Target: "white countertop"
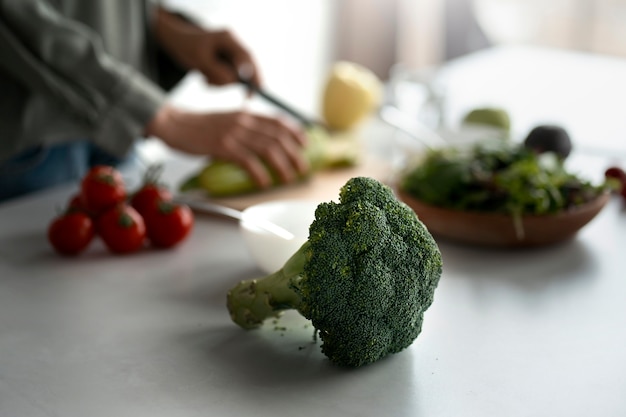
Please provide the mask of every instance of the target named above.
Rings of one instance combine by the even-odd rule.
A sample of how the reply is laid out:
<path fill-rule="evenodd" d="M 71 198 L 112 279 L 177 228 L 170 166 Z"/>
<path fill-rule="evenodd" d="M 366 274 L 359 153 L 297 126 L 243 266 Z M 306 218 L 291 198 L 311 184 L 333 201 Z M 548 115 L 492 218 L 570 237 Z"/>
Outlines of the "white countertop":
<path fill-rule="evenodd" d="M 98 241 L 79 258 L 67 259 L 54 255 L 46 240 L 46 227 L 57 209 L 75 189 L 69 185 L 0 205 L 0 416 L 6 417 L 243 416 L 568 416 L 626 416 L 626 257 L 626 216 L 622 202 L 615 197 L 597 218 L 568 243 L 548 248 L 516 251 L 480 249 L 440 242 L 445 268 L 431 308 L 426 313 L 423 331 L 411 348 L 361 369 L 345 370 L 330 365 L 312 339 L 312 329 L 296 314 L 288 314 L 279 322 L 286 330 L 276 330 L 270 322 L 260 330 L 245 331 L 232 324 L 225 307 L 225 292 L 238 281 L 259 275 L 232 220 L 198 215 L 192 236 L 175 250 L 147 250 L 131 256 L 111 256 Z M 170 175 L 179 174 L 180 158 L 169 160 Z"/>

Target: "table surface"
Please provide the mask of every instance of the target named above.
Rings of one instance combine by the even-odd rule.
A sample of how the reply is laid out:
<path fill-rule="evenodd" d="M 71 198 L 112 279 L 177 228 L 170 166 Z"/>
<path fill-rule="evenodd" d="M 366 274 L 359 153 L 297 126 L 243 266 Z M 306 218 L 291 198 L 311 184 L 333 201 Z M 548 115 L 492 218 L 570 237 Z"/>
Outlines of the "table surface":
<path fill-rule="evenodd" d="M 626 283 L 624 249 L 626 245 L 626 213 L 616 197 L 574 240 L 548 248 L 513 251 L 475 248 L 440 242 L 445 269 L 432 306 L 426 313 L 423 331 L 414 344 L 401 353 L 356 370 L 337 369 L 324 358 L 307 322 L 293 312 L 284 315 L 278 328 L 271 324 L 255 331 L 245 331 L 232 324 L 225 307 L 225 292 L 238 281 L 261 275 L 246 250 L 234 221 L 199 214 L 191 237 L 175 250 L 147 250 L 131 256 L 111 256 L 98 241 L 79 258 L 67 259 L 54 255 L 44 235 L 54 211 L 76 190 L 70 184 L 0 205 L 0 416 L 40 417 L 61 416 L 297 416 L 343 415 L 348 416 L 626 416 Z M 167 155 L 167 180 L 174 181 L 196 162 L 177 155 Z M 605 161 L 574 154 L 574 163 L 588 167 L 601 166 Z"/>

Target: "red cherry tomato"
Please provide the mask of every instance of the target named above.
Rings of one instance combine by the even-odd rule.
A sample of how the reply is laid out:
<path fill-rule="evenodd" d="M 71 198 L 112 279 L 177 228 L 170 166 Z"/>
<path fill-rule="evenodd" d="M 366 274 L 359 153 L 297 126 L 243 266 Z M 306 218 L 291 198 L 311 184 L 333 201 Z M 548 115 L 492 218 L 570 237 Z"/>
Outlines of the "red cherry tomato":
<path fill-rule="evenodd" d="M 605 172 L 605 176 L 608 178 L 614 178 L 619 180 L 623 183 L 626 182 L 626 174 L 622 168 L 615 166 L 613 166 L 608 168 Z"/>
<path fill-rule="evenodd" d="M 153 210 L 156 205 L 157 201 L 163 200 L 168 201 L 172 200 L 172 194 L 167 187 L 159 182 L 161 174 L 163 170 L 163 165 L 159 164 L 148 166 L 143 178 L 143 185 L 132 196 L 130 202 L 133 207 L 143 216 L 147 213 Z"/>
<path fill-rule="evenodd" d="M 626 172 L 620 167 L 616 166 L 612 166 L 605 170 L 605 177 L 610 178 L 617 179 L 620 183 L 619 188 L 614 191 L 619 194 L 626 200 Z"/>
<path fill-rule="evenodd" d="M 67 210 L 70 211 L 86 211 L 84 207 L 83 206 L 82 197 L 80 193 L 77 193 L 72 196 L 68 201 Z"/>
<path fill-rule="evenodd" d="M 95 233 L 92 219 L 85 213 L 78 211 L 70 211 L 53 220 L 48 229 L 48 239 L 52 246 L 59 254 L 66 255 L 77 255 L 86 249 L 93 238 Z"/>
<path fill-rule="evenodd" d="M 147 213 L 156 209 L 158 201 L 172 201 L 172 194 L 167 187 L 154 183 L 147 183 L 140 188 L 131 198 L 130 203 L 142 216 L 146 216 Z"/>
<path fill-rule="evenodd" d="M 194 216 L 189 206 L 176 204 L 170 201 L 159 200 L 155 208 L 147 213 L 145 218 L 148 237 L 151 243 L 157 247 L 167 248 L 172 247 L 181 242 L 188 236 L 193 227 L 194 221 Z"/>
<path fill-rule="evenodd" d="M 146 236 L 146 229 L 144 221 L 141 215 L 133 208 L 126 204 L 122 203 L 108 210 L 98 217 L 96 221 L 96 230 L 109 250 L 114 253 L 123 254 L 135 252 L 143 247 Z"/>
<path fill-rule="evenodd" d="M 111 166 L 100 165 L 94 167 L 86 174 L 81 183 L 81 199 L 84 208 L 91 213 L 96 216 L 116 205 L 122 202 L 126 199 L 126 191 L 124 182 L 121 173 Z"/>

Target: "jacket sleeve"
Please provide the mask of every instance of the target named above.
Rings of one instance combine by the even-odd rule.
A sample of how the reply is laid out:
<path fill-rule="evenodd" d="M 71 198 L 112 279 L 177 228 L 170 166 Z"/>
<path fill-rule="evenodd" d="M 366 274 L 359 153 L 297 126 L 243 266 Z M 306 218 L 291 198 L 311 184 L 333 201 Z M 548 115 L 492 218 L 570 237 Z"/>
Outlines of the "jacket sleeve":
<path fill-rule="evenodd" d="M 30 90 L 52 97 L 78 120 L 87 126 L 93 141 L 105 149 L 118 154 L 124 152 L 136 137 L 140 136 L 145 126 L 165 100 L 164 92 L 157 86 L 136 70 L 115 60 L 105 52 L 99 35 L 86 26 L 63 16 L 44 0 L 0 0 L 0 69 L 19 81 Z"/>

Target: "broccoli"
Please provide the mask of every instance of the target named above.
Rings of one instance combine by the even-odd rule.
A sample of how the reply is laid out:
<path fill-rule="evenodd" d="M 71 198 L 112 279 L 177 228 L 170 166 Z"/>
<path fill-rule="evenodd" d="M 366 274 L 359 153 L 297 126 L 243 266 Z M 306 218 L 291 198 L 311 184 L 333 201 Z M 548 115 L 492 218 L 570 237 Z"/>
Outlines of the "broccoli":
<path fill-rule="evenodd" d="M 280 270 L 263 278 L 243 281 L 230 290 L 227 297 L 227 304 L 233 322 L 246 329 L 260 327 L 266 318 L 272 317 L 287 309 L 294 309 L 311 321 L 323 343 L 321 349 L 331 362 L 343 366 L 356 367 L 368 364 L 408 347 L 420 333 L 425 310 L 430 306 L 442 271 L 442 261 L 439 249 L 432 236 L 410 208 L 396 198 L 390 188 L 371 178 L 359 177 L 351 179 L 341 188 L 339 202 L 322 203 L 316 208 L 315 219 L 309 229 L 309 238 Z"/>

